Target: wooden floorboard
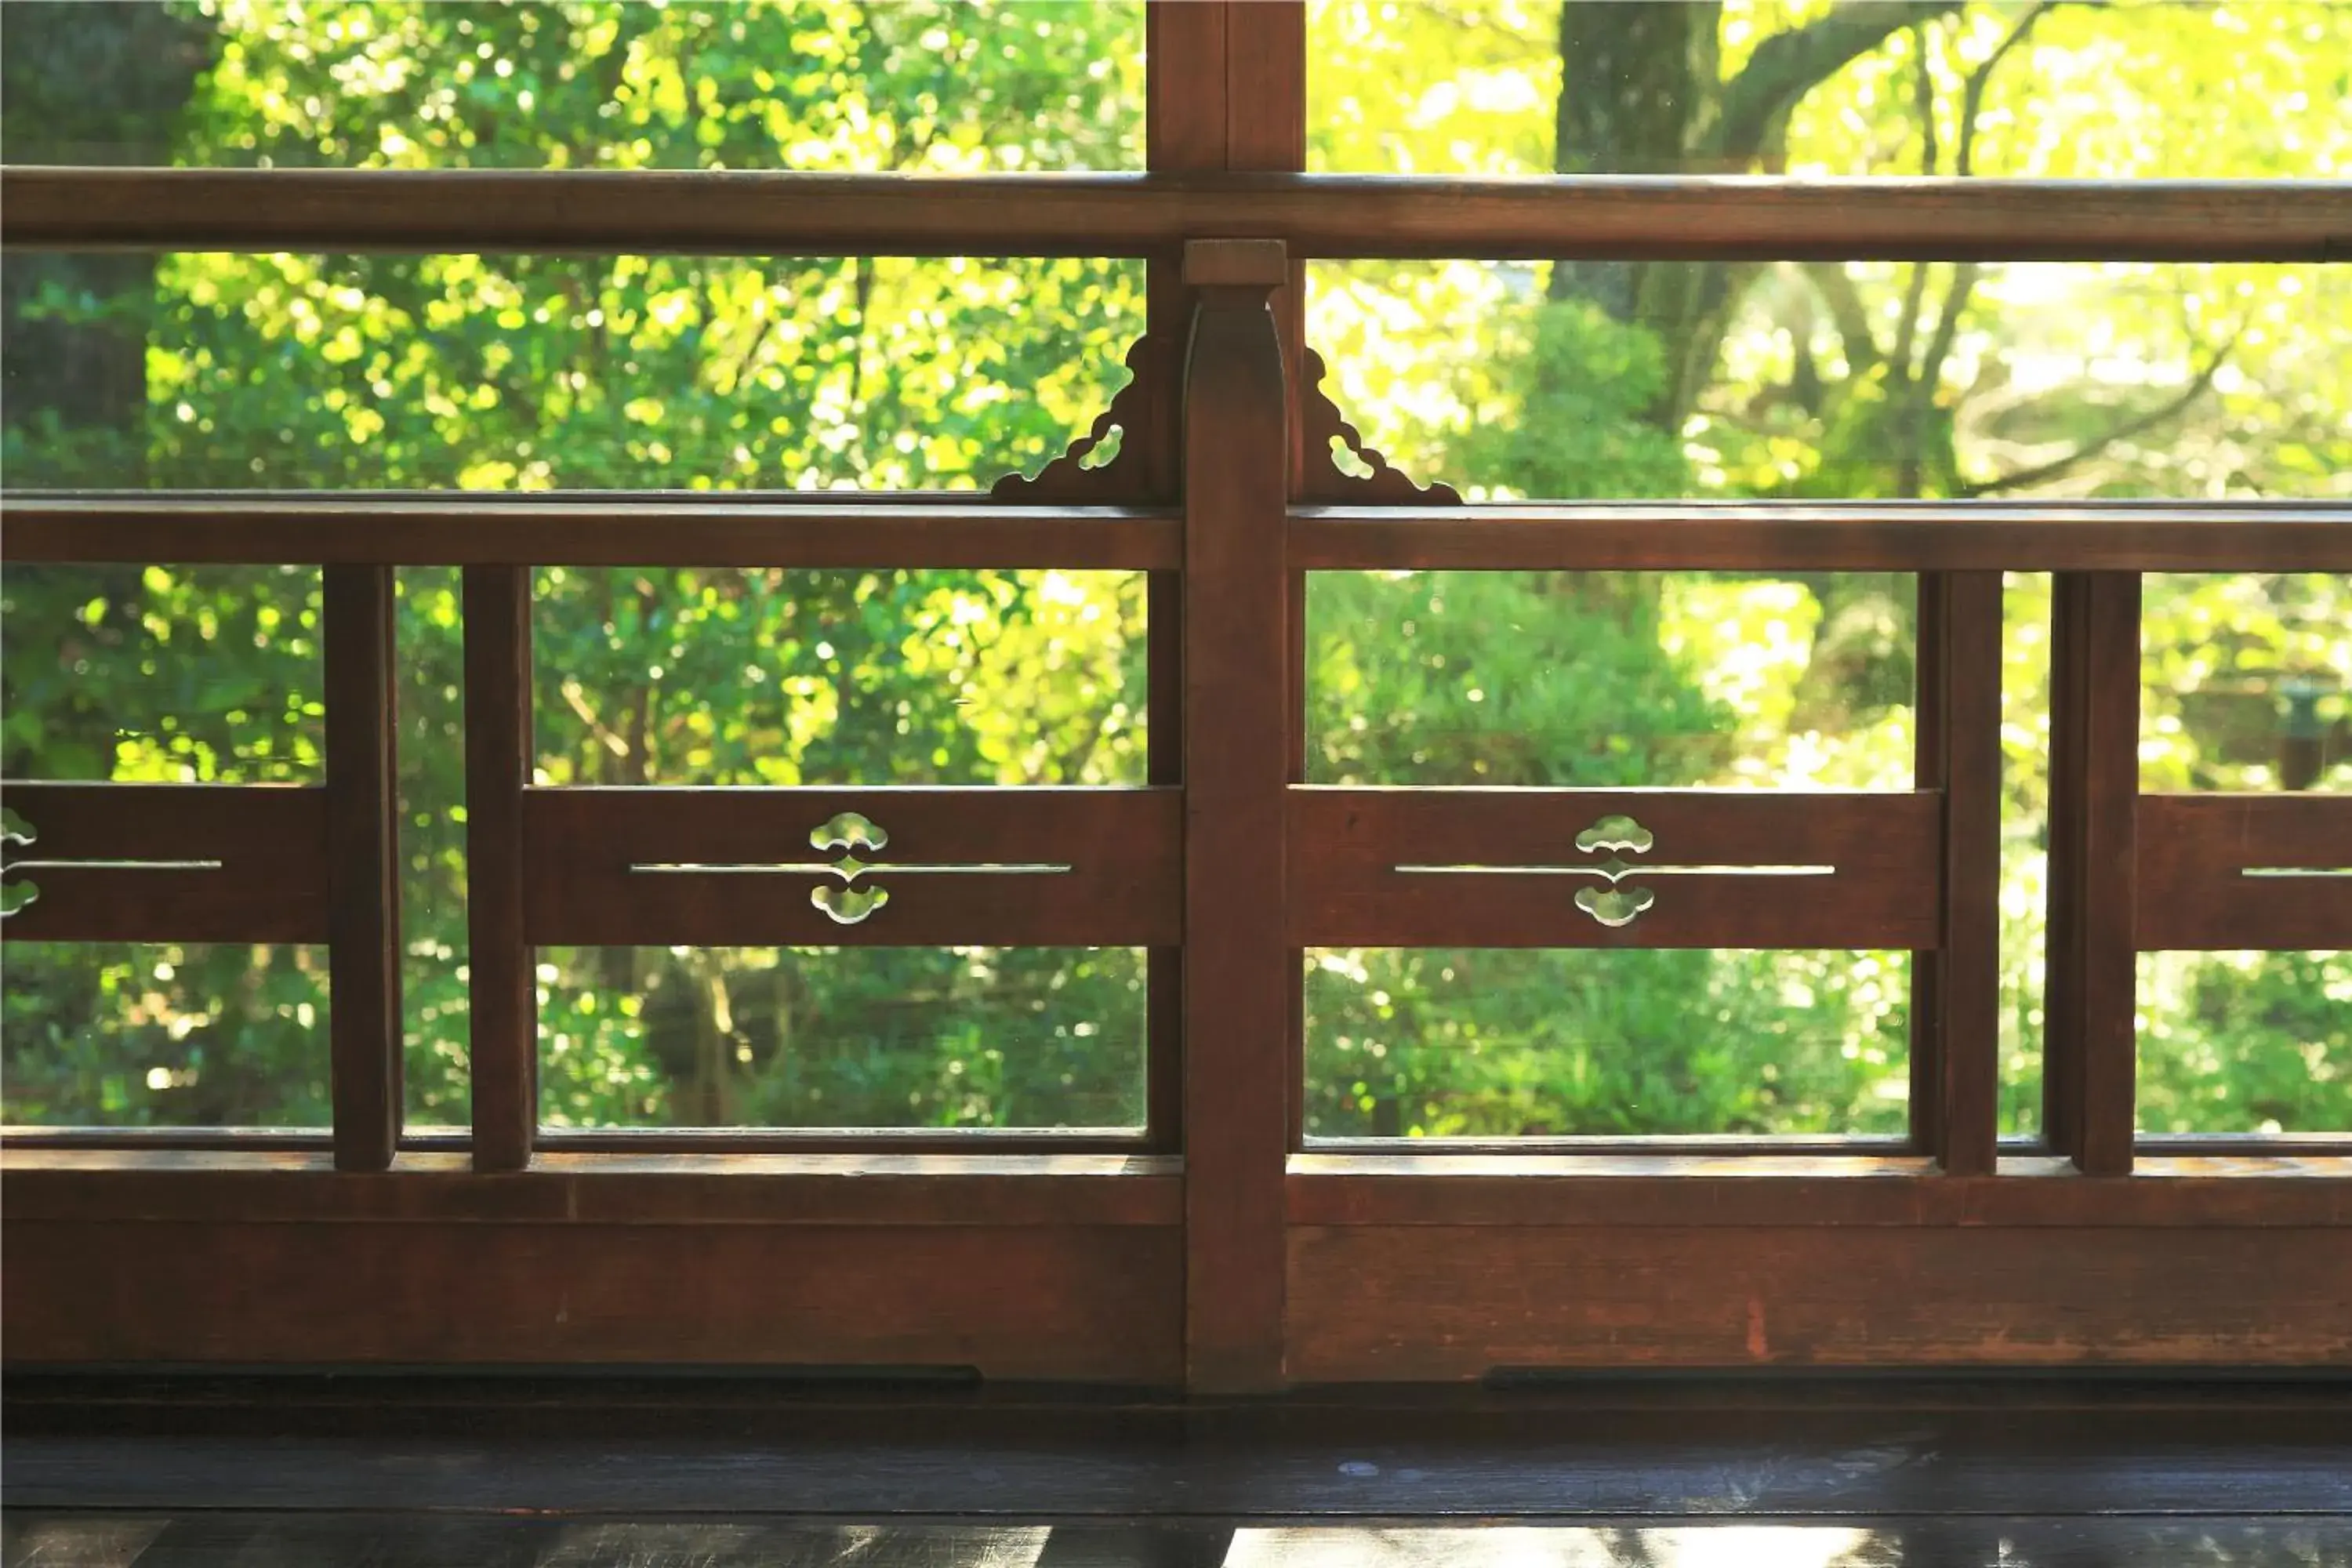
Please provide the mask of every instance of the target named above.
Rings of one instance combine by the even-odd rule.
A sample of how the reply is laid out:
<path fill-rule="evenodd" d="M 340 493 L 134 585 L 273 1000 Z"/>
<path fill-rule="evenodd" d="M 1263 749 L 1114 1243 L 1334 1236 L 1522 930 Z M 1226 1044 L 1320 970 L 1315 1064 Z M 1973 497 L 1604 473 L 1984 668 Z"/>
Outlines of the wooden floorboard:
<path fill-rule="evenodd" d="M 1849 1398 L 1830 1387 L 1729 1405 L 1683 1400 L 1672 1390 L 1637 1396 L 1489 1395 L 1473 1405 L 1327 1404 L 1190 1407 L 1100 1404 L 1047 1407 L 971 1400 L 662 1402 L 587 1408 L 563 1401 L 415 1406 L 369 1397 L 362 1379 L 347 1400 L 187 1408 L 11 1399 L 2 1486 L 11 1510 L 518 1513 L 547 1516 L 1143 1521 L 1805 1519 L 2284 1515 L 2352 1518 L 2352 1401 L 2340 1386 L 2205 1397 L 1990 1401 Z"/>
<path fill-rule="evenodd" d="M 1386 1521 L 1377 1526 L 1276 1526 L 1032 1524 L 625 1521 L 221 1513 L 178 1516 L 34 1514 L 7 1521 L 5 1568 L 1688 1568 L 1735 1563 L 1767 1568 L 1929 1568 L 1977 1564 L 2022 1568 L 2129 1564 L 2323 1567 L 2352 1561 L 2352 1521 L 2270 1517 L 2106 1519 L 1861 1520 L 1833 1523 L 1724 1523 L 1533 1526 L 1500 1520 L 1465 1528 Z"/>

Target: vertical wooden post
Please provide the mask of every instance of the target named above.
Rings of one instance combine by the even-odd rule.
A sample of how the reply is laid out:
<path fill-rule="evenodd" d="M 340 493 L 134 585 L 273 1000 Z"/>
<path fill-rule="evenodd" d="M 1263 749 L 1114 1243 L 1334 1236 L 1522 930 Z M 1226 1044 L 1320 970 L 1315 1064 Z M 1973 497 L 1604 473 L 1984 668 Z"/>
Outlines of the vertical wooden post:
<path fill-rule="evenodd" d="M 1996 1165 L 1999 1080 L 1999 920 L 2002 578 L 1997 571 L 1926 574 L 1919 579 L 1919 784 L 1943 793 L 1942 945 L 1918 956 L 1914 994 L 1914 1132 L 1948 1174 L 1988 1174 Z"/>
<path fill-rule="evenodd" d="M 1306 9 L 1299 0 L 1236 4 L 1223 0 L 1150 0 L 1145 8 L 1147 77 L 1147 169 L 1155 173 L 1303 170 L 1306 146 Z M 1185 729 L 1181 671 L 1182 585 L 1175 574 L 1154 574 L 1146 612 L 1151 630 L 1150 778 L 1155 784 L 1181 783 Z M 1181 1148 L 1182 952 L 1160 949 L 1150 955 L 1151 1120 L 1160 1147 Z M 1147 262 L 1148 333 L 1163 345 L 1182 343 L 1191 331 L 1197 301 L 1174 256 Z M 1304 265 L 1293 261 L 1271 305 L 1280 327 L 1285 365 L 1295 369 L 1303 360 Z M 1171 492 L 1181 482 L 1173 421 L 1145 450 L 1168 452 L 1170 462 L 1146 468 L 1156 494 L 1164 470 Z M 1293 634 L 1290 669 L 1303 670 L 1303 579 L 1300 575 L 1290 587 Z M 1286 376 L 1286 424 L 1295 442 L 1301 388 Z M 1294 724 L 1291 749 L 1294 778 L 1303 763 L 1303 727 Z M 1300 993 L 1295 982 L 1286 1011 L 1296 1042 Z M 1174 369 L 1181 356 L 1166 351 L 1160 361 Z M 1288 700 L 1295 715 L 1304 704 L 1296 689 Z M 1180 399 L 1171 395 L 1159 405 L 1174 413 Z"/>
<path fill-rule="evenodd" d="M 1285 548 L 1288 426 L 1280 331 L 1269 300 L 1289 274 L 1279 241 L 1205 241 L 1187 245 L 1184 277 L 1200 300 L 1187 364 L 1184 405 L 1185 578 L 1184 652 L 1186 823 L 1185 1071 L 1188 1384 L 1198 1392 L 1269 1391 L 1282 1384 L 1285 1283 L 1284 1181 L 1290 1140 L 1289 1081 L 1296 1075 L 1287 1020 L 1300 977 L 1285 937 L 1285 827 L 1290 727 L 1286 682 L 1276 677 L 1290 647 Z"/>
<path fill-rule="evenodd" d="M 1224 167 L 1225 5 L 1150 0 L 1146 6 L 1146 168 L 1155 172 L 1212 172 Z M 1149 458 L 1145 475 L 1154 495 L 1181 496 L 1182 353 L 1192 316 L 1192 298 L 1182 284 L 1180 258 L 1171 255 L 1146 259 L 1147 333 L 1160 348 L 1150 363 L 1163 368 L 1169 381 L 1153 406 L 1165 416 L 1159 430 L 1123 432 L 1123 441 L 1137 441 Z M 1147 773 L 1151 784 L 1181 784 L 1185 727 L 1182 650 L 1183 588 L 1181 572 L 1154 572 L 1147 586 L 1148 683 Z M 1155 1149 L 1175 1153 L 1184 1148 L 1183 948 L 1151 949 L 1147 959 L 1149 1037 L 1148 1117 Z"/>
<path fill-rule="evenodd" d="M 2117 1176 L 2132 1170 L 2136 1117 L 2136 807 L 2138 791 L 2139 580 L 2133 573 L 2060 573 L 2053 590 L 2049 933 L 2045 992 L 2045 1123 L 2050 1145 L 2088 1173 Z"/>
<path fill-rule="evenodd" d="M 402 1019 L 398 904 L 393 569 L 378 565 L 329 565 L 322 572 L 326 746 L 330 860 L 331 1073 L 335 1166 L 344 1171 L 383 1171 L 393 1161 L 402 1121 Z"/>
<path fill-rule="evenodd" d="M 532 766 L 530 571 L 525 566 L 466 567 L 463 574 L 468 931 L 470 965 L 473 1162 L 477 1171 L 517 1171 L 529 1164 L 537 1122 L 537 1035 L 533 951 L 524 927 L 521 797 Z"/>

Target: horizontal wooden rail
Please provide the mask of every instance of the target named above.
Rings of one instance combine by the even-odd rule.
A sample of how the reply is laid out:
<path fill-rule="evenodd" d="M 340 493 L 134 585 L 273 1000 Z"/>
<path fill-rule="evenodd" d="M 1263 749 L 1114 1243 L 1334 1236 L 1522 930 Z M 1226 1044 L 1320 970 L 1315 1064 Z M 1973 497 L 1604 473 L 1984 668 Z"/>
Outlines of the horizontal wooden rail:
<path fill-rule="evenodd" d="M 1939 941 L 1937 860 L 1941 840 L 1940 803 L 1935 793 L 1838 794 L 1729 790 L 1635 791 L 1520 788 L 1351 788 L 1297 786 L 1289 793 L 1290 940 L 1303 946 L 1625 947 L 1929 949 Z M 1611 821 L 1636 826 L 1639 848 L 1618 836 L 1587 847 L 1587 830 Z"/>
<path fill-rule="evenodd" d="M 1174 788 L 609 788 L 529 789 L 522 809 L 526 937 L 538 945 L 1172 945 L 1181 940 L 1181 792 Z M 850 812 L 867 819 L 884 840 L 873 847 L 814 848 L 811 831 Z M 857 901 L 878 893 L 888 900 L 866 911 Z M 854 876 L 834 869 L 854 856 Z M 844 912 L 828 915 L 813 893 Z"/>
<path fill-rule="evenodd" d="M 289 1152 L 181 1152 L 119 1149 L 106 1152 L 12 1151 L 7 1181 L 10 1220 L 184 1222 L 224 1217 L 257 1225 L 360 1220 L 422 1223 L 762 1224 L 978 1226 L 1013 1224 L 1173 1226 L 1181 1222 L 1181 1163 L 1170 1157 L 1132 1154 L 993 1152 L 720 1153 L 541 1152 L 529 1172 L 493 1184 L 477 1181 L 462 1153 L 404 1153 L 388 1178 L 362 1182 L 302 1180 L 331 1169 L 318 1154 Z"/>
<path fill-rule="evenodd" d="M 518 564 L 1175 570 L 1181 564 L 1181 519 L 1174 510 L 1115 507 L 1014 507 L 939 494 L 834 495 L 646 493 L 247 495 L 174 492 L 152 496 L 0 494 L 0 558 L 14 563 Z M 1294 569 L 1477 569 L 2312 571 L 2352 571 L 2352 504 L 2316 501 L 1845 502 L 1689 500 L 1685 501 L 1504 503 L 1455 507 L 1300 508 L 1291 513 L 1288 562 Z"/>
<path fill-rule="evenodd" d="M 1517 569 L 1803 571 L 2352 571 L 2352 504 L 2296 501 L 2211 503 L 2152 500 L 2085 503 L 1951 501 L 1830 503 L 1760 500 L 1301 509 L 1293 512 L 1288 562 L 1297 569 Z"/>
<path fill-rule="evenodd" d="M 1181 520 L 1172 512 L 1089 507 L 1032 508 L 994 505 L 977 498 L 886 504 L 847 502 L 835 496 L 752 496 L 697 500 L 466 495 L 258 497 L 0 497 L 0 557 L 16 563 L 126 562 L 281 563 L 662 565 L 699 566 L 1174 569 L 1181 560 Z"/>
<path fill-rule="evenodd" d="M 0 1237 L 11 1355 L 29 1363 L 154 1361 L 263 1364 L 656 1363 L 971 1367 L 990 1377 L 1167 1384 L 1181 1376 L 1181 1177 L 1171 1161 L 1112 1155 L 657 1157 L 542 1153 L 530 1171 L 483 1181 L 460 1155 L 404 1155 L 388 1173 L 338 1173 L 324 1154 L 11 1152 Z"/>
<path fill-rule="evenodd" d="M 327 942 L 331 937 L 329 795 L 324 788 L 281 785 L 204 785 L 12 781 L 0 784 L 0 797 L 37 832 L 35 841 L 8 854 L 9 882 L 31 882 L 38 896 L 0 927 L 5 941 Z"/>
<path fill-rule="evenodd" d="M 2145 794 L 2137 798 L 2135 946 L 2141 950 L 2335 949 L 2352 944 L 2352 797 L 2323 794 L 2284 795 Z"/>
<path fill-rule="evenodd" d="M 2126 182 L 1720 176 L 1595 176 L 1465 180 L 1292 174 L 996 175 L 955 178 L 724 171 L 383 171 L 48 168 L 0 169 L 0 240 L 43 248 L 601 251 L 634 253 L 1170 256 L 1196 237 L 1281 239 L 1295 257 L 1369 257 L 2327 261 L 2352 256 L 2352 184 L 2332 182 Z"/>
<path fill-rule="evenodd" d="M 2352 1160 L 2337 1155 L 2249 1160 L 2188 1156 L 2145 1160 L 2138 1180 L 2085 1178 L 2063 1161 L 2042 1155 L 2005 1155 L 1992 1175 L 1951 1178 L 1924 1156 L 1718 1156 L 1675 1152 L 1612 1155 L 1407 1153 L 1307 1152 L 1290 1160 L 1286 1203 L 1293 1224 L 1325 1226 L 2336 1226 L 2352 1224 Z"/>

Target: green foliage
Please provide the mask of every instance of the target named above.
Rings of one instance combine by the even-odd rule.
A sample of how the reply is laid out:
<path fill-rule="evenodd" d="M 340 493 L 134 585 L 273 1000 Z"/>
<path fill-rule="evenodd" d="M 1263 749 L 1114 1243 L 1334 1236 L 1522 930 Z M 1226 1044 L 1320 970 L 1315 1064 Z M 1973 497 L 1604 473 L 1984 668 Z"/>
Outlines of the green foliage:
<path fill-rule="evenodd" d="M 11 485 L 421 489 L 974 487 L 1056 454 L 1108 399 L 1143 312 L 1141 268 L 1100 260 L 176 254 L 157 260 L 51 257 L 12 274 L 6 469 Z M 1307 313 L 1339 401 L 1393 460 L 1486 496 L 2344 495 L 2352 477 L 2352 287 L 2343 268 L 1794 266 L 1659 274 L 1622 319 L 1537 263 L 1316 263 Z M 1141 8 L 1129 4 L 173 3 L 171 14 L 209 53 L 183 109 L 88 105 L 89 135 L 162 138 L 183 163 L 963 172 L 1140 166 Z M 1145 591 L 1136 574 L 546 569 L 534 580 L 539 778 L 561 784 L 1135 784 L 1145 778 Z M 1914 586 L 1906 577 L 1430 573 L 1318 575 L 1308 596 L 1308 775 L 1326 782 L 1909 788 Z M 1318 1134 L 1900 1131 L 1907 1087 L 1906 957 L 1820 952 L 1326 951 L 1308 955 L 1308 1124 Z M 547 950 L 539 954 L 544 1118 L 566 1125 L 1134 1125 L 1143 1118 L 1144 961 L 1130 950 Z M 1794 98 L 1769 155 L 1793 173 L 1913 173 L 1968 153 L 1983 174 L 2316 175 L 2351 169 L 2352 10 L 2311 5 L 2055 7 L 1969 93 L 2026 7 L 1979 0 L 1886 42 Z M 10 776 L 316 782 L 322 731 L 314 570 L 11 568 L 0 588 L 0 763 Z M 3 1011 L 9 1121 L 320 1125 L 326 1118 L 323 955 L 295 947 L 89 950 L 13 944 Z M 1388 6 L 1337 0 L 1314 7 L 1315 166 L 1423 174 L 1547 170 L 1560 79 L 1556 7 L 1484 0 Z M 2289 681 L 2317 682 L 2326 788 L 2352 787 L 2352 592 L 2341 579 L 2149 579 L 2147 786 L 2272 789 Z M 2144 973 L 2143 1120 L 2150 1128 L 2352 1127 L 2343 955 L 2161 955 Z M 398 601 L 406 1077 L 413 1124 L 463 1124 L 468 1110 L 460 612 L 454 570 L 405 569 Z M 2047 734 L 2046 579 L 2012 584 L 2005 721 L 2005 1117 L 2033 1125 Z M 1822 10 L 1816 0 L 1732 0 L 1719 8 L 1721 79 Z M 42 130 L 11 75 L 11 146 Z"/>

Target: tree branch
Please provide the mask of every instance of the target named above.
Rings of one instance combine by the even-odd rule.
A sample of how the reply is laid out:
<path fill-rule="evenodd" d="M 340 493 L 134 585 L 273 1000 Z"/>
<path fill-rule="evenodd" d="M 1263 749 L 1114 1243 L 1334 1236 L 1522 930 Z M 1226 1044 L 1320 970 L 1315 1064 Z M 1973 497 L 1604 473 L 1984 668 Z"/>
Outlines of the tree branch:
<path fill-rule="evenodd" d="M 2020 21 L 1969 78 L 1964 87 L 1954 173 L 1962 176 L 1973 174 L 1973 151 L 1979 116 L 1990 79 L 2005 58 L 2022 44 L 2042 17 L 2064 0 L 2040 0 Z"/>
<path fill-rule="evenodd" d="M 1867 308 L 1844 264 L 1834 262 L 1803 263 L 1804 270 L 1829 310 L 1832 322 L 1843 342 L 1849 377 L 1860 378 L 1881 363 L 1883 353 L 1872 329 Z"/>
<path fill-rule="evenodd" d="M 1717 138 L 1725 166 L 1742 166 L 1760 155 L 1773 122 L 1808 91 L 1896 32 L 1960 9 L 1966 0 L 1848 0 L 1817 21 L 1766 38 L 1726 89 Z"/>
<path fill-rule="evenodd" d="M 2237 344 L 2238 335 L 2234 333 L 2181 392 L 2158 407 L 2126 421 L 2064 456 L 1985 481 L 1961 484 L 1960 494 L 1971 498 L 2029 488 L 2061 477 L 2121 442 L 2164 425 L 2182 414 L 2206 392 Z"/>

